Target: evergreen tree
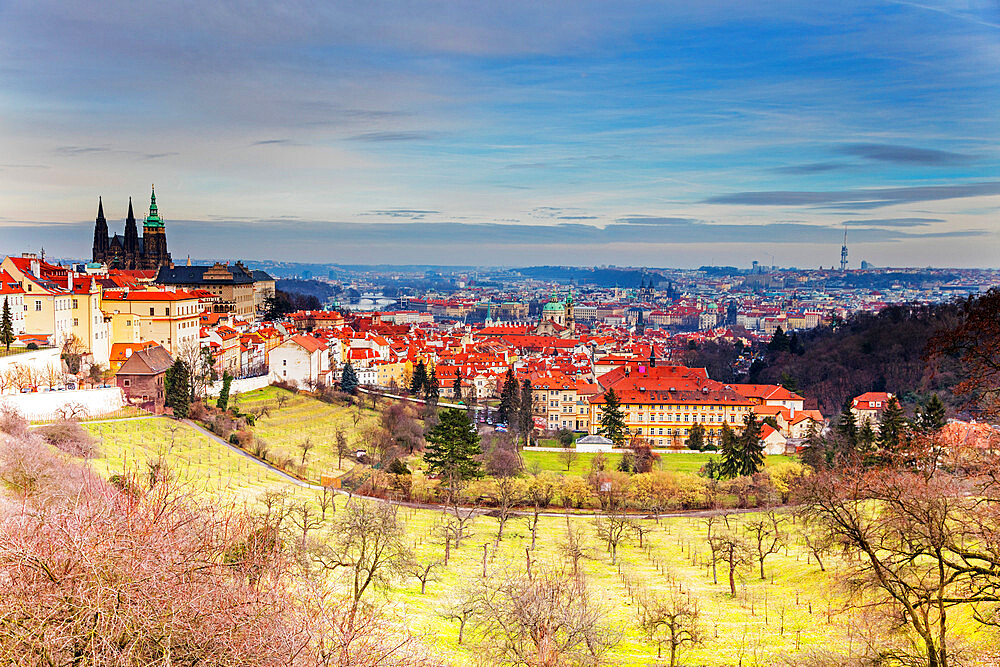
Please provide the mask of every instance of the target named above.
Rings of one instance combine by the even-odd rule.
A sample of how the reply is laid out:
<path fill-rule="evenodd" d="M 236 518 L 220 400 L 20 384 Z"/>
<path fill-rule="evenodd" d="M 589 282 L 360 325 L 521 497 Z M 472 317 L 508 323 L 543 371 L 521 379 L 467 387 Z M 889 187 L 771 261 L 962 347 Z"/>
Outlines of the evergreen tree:
<path fill-rule="evenodd" d="M 5 296 L 2 313 L 2 317 L 0 317 L 0 342 L 4 345 L 6 350 L 9 351 L 11 345 L 15 339 L 13 329 L 12 315 L 9 302 L 9 297 Z"/>
<path fill-rule="evenodd" d="M 227 410 L 228 406 L 232 377 L 227 370 L 223 374 L 223 384 L 217 402 L 217 407 L 223 411 Z"/>
<path fill-rule="evenodd" d="M 790 339 L 781 327 L 777 327 L 771 340 L 768 345 L 768 350 L 775 352 L 787 352 L 790 348 Z"/>
<path fill-rule="evenodd" d="M 436 374 L 436 369 L 432 366 L 429 374 L 425 383 L 425 400 L 430 403 L 434 403 L 438 401 L 439 397 L 439 385 Z"/>
<path fill-rule="evenodd" d="M 879 418 L 878 445 L 884 449 L 891 451 L 898 451 L 903 443 L 906 436 L 907 425 L 906 416 L 897 399 L 892 396 L 883 410 Z"/>
<path fill-rule="evenodd" d="M 798 336 L 797 332 L 793 332 L 789 341 L 789 351 L 796 355 L 800 356 L 804 354 L 805 348 Z"/>
<path fill-rule="evenodd" d="M 872 425 L 870 420 L 865 420 L 860 428 L 857 432 L 856 445 L 857 449 L 863 453 L 870 452 L 874 445 L 878 437 Z"/>
<path fill-rule="evenodd" d="M 477 458 L 481 453 L 478 433 L 464 410 L 449 408 L 440 413 L 438 423 L 430 429 L 426 436 L 427 447 L 423 457 L 430 473 L 443 476 L 452 490 L 461 482 L 481 476 L 481 469 Z"/>
<path fill-rule="evenodd" d="M 178 358 L 165 372 L 165 404 L 173 410 L 173 415 L 178 418 L 187 418 L 190 402 L 189 370 L 187 364 Z"/>
<path fill-rule="evenodd" d="M 410 394 L 420 394 L 425 388 L 427 381 L 427 374 L 426 367 L 423 360 L 419 360 L 417 365 L 413 373 L 410 386 Z"/>
<path fill-rule="evenodd" d="M 599 434 L 611 440 L 616 447 L 624 446 L 626 439 L 626 431 L 624 415 L 621 408 L 619 400 L 612 387 L 604 393 L 605 404 L 601 416 Z"/>
<path fill-rule="evenodd" d="M 690 449 L 696 451 L 700 451 L 704 448 L 706 432 L 705 428 L 701 423 L 696 423 L 690 428 L 688 436 L 685 442 L 685 446 Z"/>
<path fill-rule="evenodd" d="M 800 391 L 797 380 L 787 372 L 783 372 L 781 376 L 780 383 L 781 386 L 791 392 L 796 394 Z"/>
<path fill-rule="evenodd" d="M 634 456 L 631 451 L 627 451 L 622 454 L 617 467 L 618 471 L 630 474 L 635 471 Z"/>
<path fill-rule="evenodd" d="M 456 373 L 456 377 L 453 384 L 453 395 L 456 402 L 462 400 L 462 381 L 461 368 L 457 368 Z"/>
<path fill-rule="evenodd" d="M 359 385 L 359 381 L 351 363 L 348 361 L 342 370 L 340 385 L 343 392 L 350 394 L 355 394 Z"/>
<path fill-rule="evenodd" d="M 918 426 L 921 430 L 927 433 L 933 433 L 939 430 L 947 424 L 946 407 L 937 394 L 933 394 L 922 407 L 919 413 Z"/>
<path fill-rule="evenodd" d="M 506 423 L 512 432 L 515 430 L 519 406 L 520 388 L 512 369 L 508 368 L 503 386 L 501 392 L 501 398 L 499 407 L 497 411 L 497 418 L 500 423 Z"/>
<path fill-rule="evenodd" d="M 855 416 L 851 408 L 851 402 L 849 399 L 844 405 L 839 417 L 836 427 L 836 431 L 841 440 L 844 447 L 851 450 L 857 449 L 859 432 Z"/>
<path fill-rule="evenodd" d="M 743 431 L 739 434 L 734 434 L 728 438 L 729 442 L 724 444 L 722 455 L 722 470 L 726 477 L 748 476 L 758 472 L 763 465 L 764 457 L 764 446 L 761 436 L 761 423 L 751 411 L 745 417 Z"/>
<path fill-rule="evenodd" d="M 526 378 L 522 382 L 520 394 L 518 424 L 520 430 L 524 437 L 526 446 L 531 445 L 531 435 L 534 429 L 533 412 L 533 405 L 532 386 L 530 380 Z"/>

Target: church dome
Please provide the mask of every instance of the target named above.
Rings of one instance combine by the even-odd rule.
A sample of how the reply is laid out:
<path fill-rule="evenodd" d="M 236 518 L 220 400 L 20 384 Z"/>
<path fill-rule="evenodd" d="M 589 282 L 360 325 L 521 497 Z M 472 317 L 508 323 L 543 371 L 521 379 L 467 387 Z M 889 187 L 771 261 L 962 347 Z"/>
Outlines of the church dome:
<path fill-rule="evenodd" d="M 564 307 L 562 303 L 553 301 L 546 304 L 543 308 L 543 312 L 550 312 L 563 311 Z"/>

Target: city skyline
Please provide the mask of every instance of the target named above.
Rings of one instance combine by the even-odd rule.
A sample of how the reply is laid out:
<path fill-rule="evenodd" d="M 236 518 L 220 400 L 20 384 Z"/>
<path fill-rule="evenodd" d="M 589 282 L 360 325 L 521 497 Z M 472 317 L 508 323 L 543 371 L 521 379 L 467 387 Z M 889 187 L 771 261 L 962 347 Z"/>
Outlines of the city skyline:
<path fill-rule="evenodd" d="M 236 8 L 223 3 L 151 6 L 12 2 L 0 7 L 0 203 L 0 252 L 43 246 L 53 255 L 86 256 L 100 194 L 110 226 L 120 226 L 131 194 L 139 212 L 154 181 L 174 256 L 213 254 L 300 262 L 517 265 L 548 264 L 690 266 L 713 264 L 749 265 L 752 260 L 804 267 L 837 265 L 844 227 L 849 230 L 850 263 L 901 266 L 997 266 L 999 192 L 996 103 L 1000 97 L 1000 12 L 990 3 L 858 3 L 822 8 L 789 3 L 676 5 L 587 3 L 430 5 L 379 3 L 346 11 L 330 7 Z"/>

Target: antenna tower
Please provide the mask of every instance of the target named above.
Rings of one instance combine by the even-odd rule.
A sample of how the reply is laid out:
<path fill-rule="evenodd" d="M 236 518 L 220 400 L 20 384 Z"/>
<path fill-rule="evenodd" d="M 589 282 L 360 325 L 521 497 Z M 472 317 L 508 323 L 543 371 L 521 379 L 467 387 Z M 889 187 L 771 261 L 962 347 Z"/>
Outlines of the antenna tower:
<path fill-rule="evenodd" d="M 840 268 L 841 272 L 845 272 L 847 268 L 848 262 L 847 232 L 846 226 L 845 228 L 844 233 L 844 240 L 841 251 L 841 255 Z"/>

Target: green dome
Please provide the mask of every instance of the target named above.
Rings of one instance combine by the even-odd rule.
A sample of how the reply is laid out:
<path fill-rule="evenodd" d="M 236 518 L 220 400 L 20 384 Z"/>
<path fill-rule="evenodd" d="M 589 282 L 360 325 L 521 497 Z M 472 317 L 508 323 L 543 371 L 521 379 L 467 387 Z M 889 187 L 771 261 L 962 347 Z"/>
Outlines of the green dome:
<path fill-rule="evenodd" d="M 562 311 L 564 308 L 563 304 L 558 302 L 549 302 L 544 306 L 543 311 L 544 312 Z"/>

